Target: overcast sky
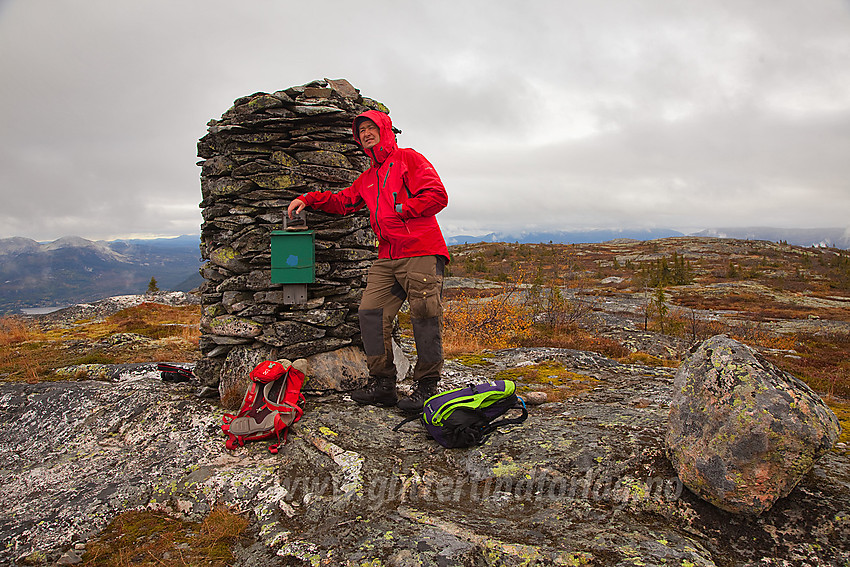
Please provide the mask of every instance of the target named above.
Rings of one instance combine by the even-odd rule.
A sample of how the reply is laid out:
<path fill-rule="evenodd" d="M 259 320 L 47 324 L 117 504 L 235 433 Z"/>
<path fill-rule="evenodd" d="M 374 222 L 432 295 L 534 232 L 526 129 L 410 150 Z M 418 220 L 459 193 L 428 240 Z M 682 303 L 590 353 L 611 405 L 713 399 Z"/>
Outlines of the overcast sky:
<path fill-rule="evenodd" d="M 451 1 L 117 0 L 0 0 L 0 237 L 23 236 L 45 241 L 72 234 L 94 240 L 198 233 L 201 220 L 197 140 L 205 134 L 207 120 L 219 117 L 237 97 L 260 91 L 270 92 L 324 78 L 346 78 L 363 93 L 388 105 L 395 124 L 402 129 L 399 145 L 416 148 L 434 164 L 449 191 L 450 205 L 438 217 L 446 235 L 500 231 L 605 228 L 672 228 L 688 232 L 711 227 L 768 226 L 791 228 L 850 227 L 850 1 L 846 0 L 522 0 Z"/>

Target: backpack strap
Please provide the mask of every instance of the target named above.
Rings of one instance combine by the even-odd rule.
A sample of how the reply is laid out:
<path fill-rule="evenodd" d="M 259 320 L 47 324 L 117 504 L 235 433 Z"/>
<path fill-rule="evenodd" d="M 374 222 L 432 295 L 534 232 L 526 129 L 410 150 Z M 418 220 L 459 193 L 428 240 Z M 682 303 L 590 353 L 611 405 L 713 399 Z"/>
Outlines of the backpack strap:
<path fill-rule="evenodd" d="M 303 410 L 298 406 L 284 402 L 281 404 L 277 404 L 267 401 L 264 407 L 266 407 L 272 411 L 289 414 L 294 412 L 295 416 L 291 423 L 299 421 L 303 414 Z"/>
<path fill-rule="evenodd" d="M 523 423 L 527 418 L 528 412 L 524 400 L 517 396 L 518 403 L 511 409 L 521 409 L 521 416 L 514 418 L 506 418 L 491 423 L 482 429 L 482 436 L 488 435 L 500 427 L 506 425 Z"/>
<path fill-rule="evenodd" d="M 275 414 L 274 423 L 274 427 L 278 442 L 273 444 L 268 447 L 269 452 L 273 454 L 277 454 L 279 450 L 280 445 L 285 444 L 288 431 L 289 424 L 283 421 L 280 412 Z M 283 440 L 281 443 L 281 430 L 283 433 Z"/>
<path fill-rule="evenodd" d="M 395 426 L 393 429 L 394 432 L 398 431 L 402 426 L 406 424 L 421 418 L 422 414 L 421 413 L 416 415 L 406 418 Z"/>
<path fill-rule="evenodd" d="M 241 436 L 237 436 L 229 431 L 229 425 L 237 416 L 230 414 L 225 414 L 223 417 L 224 424 L 222 426 L 223 431 L 227 436 L 225 443 L 226 449 L 232 450 L 239 446 L 245 445 Z"/>

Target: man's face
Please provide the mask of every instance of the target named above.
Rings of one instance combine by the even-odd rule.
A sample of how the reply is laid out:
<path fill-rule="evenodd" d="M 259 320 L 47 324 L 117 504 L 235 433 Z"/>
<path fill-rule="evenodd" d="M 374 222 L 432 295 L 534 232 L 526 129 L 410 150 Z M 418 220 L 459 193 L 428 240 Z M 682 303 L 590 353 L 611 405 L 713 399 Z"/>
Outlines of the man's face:
<path fill-rule="evenodd" d="M 370 149 L 379 143 L 380 139 L 380 132 L 379 128 L 375 122 L 369 119 L 365 119 L 359 124 L 358 131 L 360 142 L 364 149 Z"/>

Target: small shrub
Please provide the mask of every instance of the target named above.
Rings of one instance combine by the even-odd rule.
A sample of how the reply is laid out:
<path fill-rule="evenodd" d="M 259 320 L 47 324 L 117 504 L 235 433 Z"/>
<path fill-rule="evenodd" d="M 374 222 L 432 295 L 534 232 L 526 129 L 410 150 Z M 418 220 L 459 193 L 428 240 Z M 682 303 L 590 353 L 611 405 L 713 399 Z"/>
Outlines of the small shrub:
<path fill-rule="evenodd" d="M 4 316 L 0 318 L 0 346 L 6 346 L 13 345 L 40 338 L 42 334 L 39 330 L 35 329 L 25 321 L 18 317 L 12 316 Z"/>
<path fill-rule="evenodd" d="M 447 303 L 444 310 L 444 349 L 448 355 L 477 351 L 483 348 L 495 349 L 516 346 L 528 332 L 532 325 L 530 315 L 524 307 L 513 299 L 517 290 L 516 285 L 504 285 L 502 294 L 488 299 L 480 299 L 468 294 L 461 293 L 452 301 Z"/>

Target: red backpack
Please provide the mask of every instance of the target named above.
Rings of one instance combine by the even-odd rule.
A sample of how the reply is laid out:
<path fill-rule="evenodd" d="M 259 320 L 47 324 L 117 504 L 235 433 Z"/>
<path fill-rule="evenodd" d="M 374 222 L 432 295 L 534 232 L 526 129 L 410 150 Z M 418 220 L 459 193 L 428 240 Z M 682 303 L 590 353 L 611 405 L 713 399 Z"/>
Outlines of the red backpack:
<path fill-rule="evenodd" d="M 270 453 L 277 453 L 281 442 L 281 432 L 285 444 L 287 429 L 300 419 L 303 413 L 298 404 L 304 400 L 301 390 L 306 376 L 293 366 L 285 367 L 280 362 L 264 361 L 252 370 L 250 374 L 251 382 L 244 397 L 241 408 L 237 414 L 224 414 L 222 429 L 228 437 L 225 444 L 228 449 L 234 449 L 246 442 L 276 437 L 278 442 L 269 447 Z"/>

